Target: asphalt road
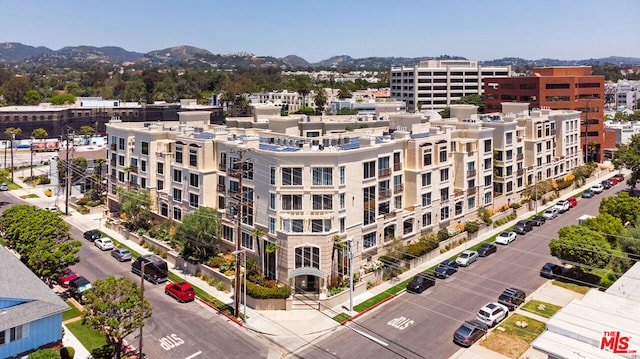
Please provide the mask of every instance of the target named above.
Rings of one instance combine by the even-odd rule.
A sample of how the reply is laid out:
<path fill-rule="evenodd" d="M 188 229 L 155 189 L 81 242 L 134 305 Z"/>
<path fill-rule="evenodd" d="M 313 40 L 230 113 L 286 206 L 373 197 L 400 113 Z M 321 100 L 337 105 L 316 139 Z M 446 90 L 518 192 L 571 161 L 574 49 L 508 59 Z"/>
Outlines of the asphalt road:
<path fill-rule="evenodd" d="M 228 322 L 226 318 L 197 301 L 182 304 L 164 294 L 164 284 L 155 284 L 144 281 L 145 297 L 150 303 L 153 311 L 152 317 L 146 321 L 143 330 L 143 352 L 150 358 L 158 359 L 191 358 L 252 358 L 267 357 L 270 348 L 260 339 L 246 332 L 236 324 Z M 104 278 L 110 275 L 123 276 L 140 282 L 140 277 L 131 273 L 131 262 L 119 262 L 111 256 L 109 251 L 103 252 L 88 241 L 83 238 L 83 232 L 75 227 L 71 227 L 71 235 L 83 243 L 79 253 L 81 261 L 72 267 L 75 272 L 93 282 L 99 278 Z M 0 208 L 4 209 L 11 204 L 25 203 L 9 193 L 0 191 Z M 138 330 L 125 338 L 132 346 L 139 347 Z"/>
<path fill-rule="evenodd" d="M 556 237 L 558 229 L 567 225 L 577 224 L 577 218 L 584 214 L 597 215 L 600 199 L 604 196 L 613 195 L 624 187 L 619 185 L 591 199 L 579 199 L 576 207 L 526 234 L 517 236 L 516 240 L 507 246 L 498 245 L 497 253 L 481 259 L 466 268 L 462 268 L 450 278 L 438 281 L 435 286 L 420 294 L 403 293 L 396 298 L 316 342 L 312 346 L 292 356 L 312 359 L 331 358 L 448 358 L 462 348 L 452 342 L 453 333 L 465 319 L 473 319 L 478 309 L 488 302 L 496 301 L 505 287 L 516 287 L 524 290 L 527 294 L 532 293 L 547 280 L 539 276 L 539 270 L 545 262 L 559 262 L 549 254 L 548 244 L 550 239 Z"/>

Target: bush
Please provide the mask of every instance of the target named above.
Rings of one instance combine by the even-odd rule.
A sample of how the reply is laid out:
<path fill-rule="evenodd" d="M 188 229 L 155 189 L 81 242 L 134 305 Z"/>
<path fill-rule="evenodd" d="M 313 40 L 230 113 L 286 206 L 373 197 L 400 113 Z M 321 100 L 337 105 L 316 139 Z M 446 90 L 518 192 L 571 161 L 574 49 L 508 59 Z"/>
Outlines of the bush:
<path fill-rule="evenodd" d="M 437 235 L 439 242 L 447 240 L 450 237 L 449 232 L 446 228 L 444 228 L 439 230 Z"/>
<path fill-rule="evenodd" d="M 50 184 L 51 182 L 50 178 L 46 175 L 41 175 L 36 178 L 38 184 L 44 184 L 42 185 Z"/>
<path fill-rule="evenodd" d="M 90 200 L 86 197 L 83 197 L 78 200 L 77 200 L 76 204 L 80 206 L 82 206 L 87 205 L 87 204 L 89 201 Z"/>
<path fill-rule="evenodd" d="M 514 203 L 511 203 L 510 207 L 513 209 L 517 209 L 521 207 L 521 204 L 516 202 L 512 202 Z"/>
<path fill-rule="evenodd" d="M 75 354 L 75 349 L 72 347 L 63 347 L 60 352 L 61 356 L 62 359 L 73 359 Z"/>
<path fill-rule="evenodd" d="M 283 286 L 272 288 L 260 286 L 248 281 L 247 284 L 247 295 L 253 298 L 258 299 L 285 299 L 290 297 L 292 293 L 290 286 Z"/>
<path fill-rule="evenodd" d="M 478 231 L 480 226 L 477 222 L 466 222 L 464 225 L 464 230 L 468 232 L 469 233 L 474 233 Z"/>

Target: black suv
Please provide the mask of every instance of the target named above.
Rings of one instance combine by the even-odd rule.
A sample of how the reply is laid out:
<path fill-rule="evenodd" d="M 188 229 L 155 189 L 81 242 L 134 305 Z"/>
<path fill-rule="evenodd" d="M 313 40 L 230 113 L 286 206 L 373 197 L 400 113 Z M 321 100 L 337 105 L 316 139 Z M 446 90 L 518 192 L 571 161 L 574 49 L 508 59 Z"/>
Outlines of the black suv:
<path fill-rule="evenodd" d="M 518 221 L 514 227 L 513 231 L 517 233 L 518 234 L 523 235 L 532 230 L 534 225 L 533 221 L 525 220 L 520 220 L 522 221 Z"/>
<path fill-rule="evenodd" d="M 524 291 L 516 288 L 506 288 L 503 292 L 499 297 L 498 302 L 503 305 L 507 306 L 510 311 L 514 310 L 525 301 L 526 295 Z"/>
<path fill-rule="evenodd" d="M 421 293 L 428 288 L 434 286 L 436 281 L 434 277 L 426 273 L 419 273 L 407 284 L 406 289 L 408 292 L 417 293 Z"/>
<path fill-rule="evenodd" d="M 97 239 L 101 238 L 101 233 L 99 230 L 95 229 L 94 230 L 90 230 L 83 233 L 84 238 L 92 242 L 93 242 Z"/>
<path fill-rule="evenodd" d="M 476 319 L 472 320 L 466 321 L 455 331 L 453 338 L 453 342 L 460 345 L 465 347 L 469 347 L 473 344 L 479 339 L 487 333 L 488 329 L 486 324 Z"/>

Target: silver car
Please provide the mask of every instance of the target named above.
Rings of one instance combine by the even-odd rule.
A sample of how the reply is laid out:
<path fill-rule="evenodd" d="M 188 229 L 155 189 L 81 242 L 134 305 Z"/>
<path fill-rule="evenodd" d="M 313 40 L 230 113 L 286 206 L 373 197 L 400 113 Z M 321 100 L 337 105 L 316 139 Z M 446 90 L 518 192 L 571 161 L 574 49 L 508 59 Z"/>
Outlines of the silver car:
<path fill-rule="evenodd" d="M 131 252 L 126 248 L 117 248 L 113 250 L 112 249 L 111 256 L 115 258 L 119 261 L 121 262 L 130 261 L 132 258 Z"/>
<path fill-rule="evenodd" d="M 479 255 L 478 252 L 470 250 L 464 250 L 456 259 L 456 263 L 461 266 L 467 266 L 474 262 L 478 259 Z"/>

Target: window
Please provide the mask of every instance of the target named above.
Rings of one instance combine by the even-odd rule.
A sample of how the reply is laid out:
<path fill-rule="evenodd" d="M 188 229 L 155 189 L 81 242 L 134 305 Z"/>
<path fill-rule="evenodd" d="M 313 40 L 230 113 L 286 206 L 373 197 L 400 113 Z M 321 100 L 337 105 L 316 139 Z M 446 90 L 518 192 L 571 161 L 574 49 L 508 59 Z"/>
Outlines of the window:
<path fill-rule="evenodd" d="M 313 210 L 331 210 L 332 208 L 332 199 L 333 199 L 332 195 L 328 194 L 324 194 L 322 195 L 313 195 L 312 198 L 312 205 Z"/>
<path fill-rule="evenodd" d="M 192 187 L 199 188 L 199 176 L 198 174 L 190 173 L 189 178 L 189 185 Z"/>
<path fill-rule="evenodd" d="M 345 178 L 345 166 L 340 166 L 339 169 L 339 177 L 340 185 L 344 185 L 346 181 Z"/>
<path fill-rule="evenodd" d="M 182 209 L 179 207 L 174 207 L 173 210 L 173 219 L 176 220 L 180 221 L 182 216 Z"/>
<path fill-rule="evenodd" d="M 157 165 L 157 174 L 164 174 L 164 163 L 160 162 L 158 162 Z"/>
<path fill-rule="evenodd" d="M 454 212 L 456 217 L 457 216 L 462 215 L 463 209 L 463 202 L 461 201 L 455 203 Z"/>
<path fill-rule="evenodd" d="M 339 204 L 341 211 L 343 208 L 344 210 L 346 206 L 345 199 L 345 193 L 339 193 Z"/>
<path fill-rule="evenodd" d="M 147 161 L 145 160 L 141 160 L 141 167 L 140 167 L 142 172 L 146 172 L 147 170 Z"/>
<path fill-rule="evenodd" d="M 118 139 L 119 147 L 118 145 L 119 149 L 120 150 L 125 150 L 125 140 L 124 138 L 120 138 Z"/>
<path fill-rule="evenodd" d="M 120 171 L 118 171 L 118 178 L 119 182 L 124 182 L 124 172 Z"/>
<path fill-rule="evenodd" d="M 440 189 L 440 197 L 442 201 L 448 200 L 449 198 L 449 187 Z"/>
<path fill-rule="evenodd" d="M 274 193 L 270 193 L 269 196 L 269 209 L 276 209 L 276 194 Z"/>
<path fill-rule="evenodd" d="M 157 190 L 160 191 L 164 189 L 164 181 L 162 180 L 157 180 Z"/>
<path fill-rule="evenodd" d="M 191 149 L 190 147 L 189 152 L 189 165 L 194 167 L 197 166 L 197 150 L 195 149 Z"/>
<path fill-rule="evenodd" d="M 430 148 L 426 149 L 424 149 L 423 156 L 423 166 L 428 166 L 432 164 L 432 149 Z"/>
<path fill-rule="evenodd" d="M 9 338 L 10 342 L 22 339 L 27 336 L 25 332 L 26 332 L 27 327 L 24 325 L 19 325 L 21 326 L 13 327 L 10 329 Z"/>
<path fill-rule="evenodd" d="M 508 145 L 512 144 L 513 140 L 513 134 L 512 132 L 508 132 L 504 135 L 506 135 L 505 141 L 507 145 Z"/>
<path fill-rule="evenodd" d="M 471 210 L 475 209 L 475 197 L 471 197 L 467 199 L 467 207 L 470 211 Z"/>
<path fill-rule="evenodd" d="M 490 139 L 488 139 L 484 141 L 484 151 L 485 153 L 493 151 L 492 150 L 492 140 Z"/>
<path fill-rule="evenodd" d="M 183 163 L 183 147 L 179 146 L 176 146 L 175 151 L 175 159 L 176 163 Z"/>
<path fill-rule="evenodd" d="M 199 195 L 191 193 L 189 193 L 189 203 L 190 207 L 197 208 L 199 207 Z"/>
<path fill-rule="evenodd" d="M 376 162 L 374 161 L 364 162 L 364 174 L 363 178 L 366 179 L 370 178 L 374 178 L 376 175 L 375 168 L 376 170 Z"/>
<path fill-rule="evenodd" d="M 168 217 L 168 207 L 167 203 L 161 203 L 160 210 L 162 216 L 167 217 Z"/>
<path fill-rule="evenodd" d="M 317 247 L 296 247 L 295 250 L 295 268 L 310 267 L 320 269 L 320 249 Z"/>
<path fill-rule="evenodd" d="M 253 180 L 254 178 L 254 172 L 253 163 L 251 162 L 244 162 L 243 167 L 242 174 L 245 179 Z"/>
<path fill-rule="evenodd" d="M 269 233 L 274 234 L 275 234 L 276 230 L 276 218 L 272 217 L 269 217 L 268 220 L 268 229 Z"/>
<path fill-rule="evenodd" d="M 490 204 L 492 200 L 492 193 L 489 191 L 484 194 L 484 204 Z"/>
<path fill-rule="evenodd" d="M 440 213 L 440 218 L 441 220 L 445 220 L 449 218 L 449 207 L 447 206 L 445 206 L 441 208 Z"/>
<path fill-rule="evenodd" d="M 402 196 L 398 196 L 394 197 L 394 204 L 396 209 L 402 209 Z"/>
<path fill-rule="evenodd" d="M 182 190 L 177 188 L 174 188 L 173 191 L 173 197 L 174 201 L 176 201 L 180 202 L 182 199 Z"/>
<path fill-rule="evenodd" d="M 253 238 L 251 235 L 244 232 L 242 232 L 241 235 L 241 243 L 242 247 L 252 250 L 253 250 Z"/>
<path fill-rule="evenodd" d="M 141 188 L 145 189 L 147 187 L 146 184 L 146 178 L 142 177 L 140 179 L 140 184 Z"/>
<path fill-rule="evenodd" d="M 346 232 L 346 219 L 345 217 L 341 217 L 340 219 L 339 217 L 339 227 L 340 233 L 342 233 Z"/>
<path fill-rule="evenodd" d="M 507 161 L 509 161 L 513 159 L 513 150 L 507 150 L 505 156 Z"/>
<path fill-rule="evenodd" d="M 491 175 L 488 175 L 484 177 L 484 186 L 490 186 L 492 183 L 492 179 Z"/>
<path fill-rule="evenodd" d="M 363 235 L 363 245 L 365 249 L 370 248 L 376 246 L 376 241 L 377 235 L 376 237 L 376 232 L 371 232 L 373 233 L 370 233 Z"/>
<path fill-rule="evenodd" d="M 431 193 L 426 193 L 422 194 L 422 206 L 425 207 L 431 205 L 432 200 L 431 195 Z"/>
<path fill-rule="evenodd" d="M 302 233 L 303 231 L 303 221 L 302 219 L 299 219 L 295 220 L 283 220 L 283 231 L 289 233 Z"/>
<path fill-rule="evenodd" d="M 312 185 L 317 186 L 328 186 L 333 185 L 333 178 L 332 180 L 333 172 L 333 168 L 329 167 L 318 167 L 312 169 Z"/>
<path fill-rule="evenodd" d="M 375 201 L 376 195 L 376 191 L 375 193 L 376 188 L 375 186 L 371 186 L 363 189 L 363 220 L 365 225 L 367 225 L 375 222 L 376 200 Z"/>
<path fill-rule="evenodd" d="M 424 213 L 422 216 L 422 222 L 423 228 L 428 226 L 432 225 L 432 214 L 430 213 Z"/>
<path fill-rule="evenodd" d="M 447 168 L 440 170 L 440 178 L 441 182 L 448 181 L 449 177 L 449 169 Z"/>
<path fill-rule="evenodd" d="M 276 168 L 274 167 L 270 167 L 270 185 L 275 185 L 276 179 Z"/>
<path fill-rule="evenodd" d="M 286 167 L 282 169 L 282 186 L 298 186 L 302 185 L 302 168 L 292 168 Z"/>
<path fill-rule="evenodd" d="M 302 195 L 282 195 L 282 210 L 302 210 Z"/>
<path fill-rule="evenodd" d="M 125 164 L 125 157 L 123 156 L 118 156 L 118 163 L 120 166 L 124 166 Z"/>
<path fill-rule="evenodd" d="M 492 167 L 492 159 L 490 158 L 485 158 L 484 161 L 484 166 L 485 170 L 490 170 Z"/>
<path fill-rule="evenodd" d="M 331 220 L 329 219 L 315 219 L 311 221 L 311 229 L 312 233 L 320 233 L 329 232 L 331 229 Z"/>
<path fill-rule="evenodd" d="M 149 142 L 143 142 L 145 141 L 141 142 L 141 153 L 144 155 L 148 155 L 149 153 Z"/>
<path fill-rule="evenodd" d="M 446 146 L 441 146 L 439 150 L 439 162 L 442 163 L 447 161 L 447 150 Z"/>
<path fill-rule="evenodd" d="M 422 174 L 422 185 L 423 187 L 432 185 L 431 184 L 431 173 L 424 173 L 426 174 Z"/>
<path fill-rule="evenodd" d="M 180 183 L 182 183 L 182 171 L 180 170 L 174 169 L 173 172 L 173 182 Z"/>

